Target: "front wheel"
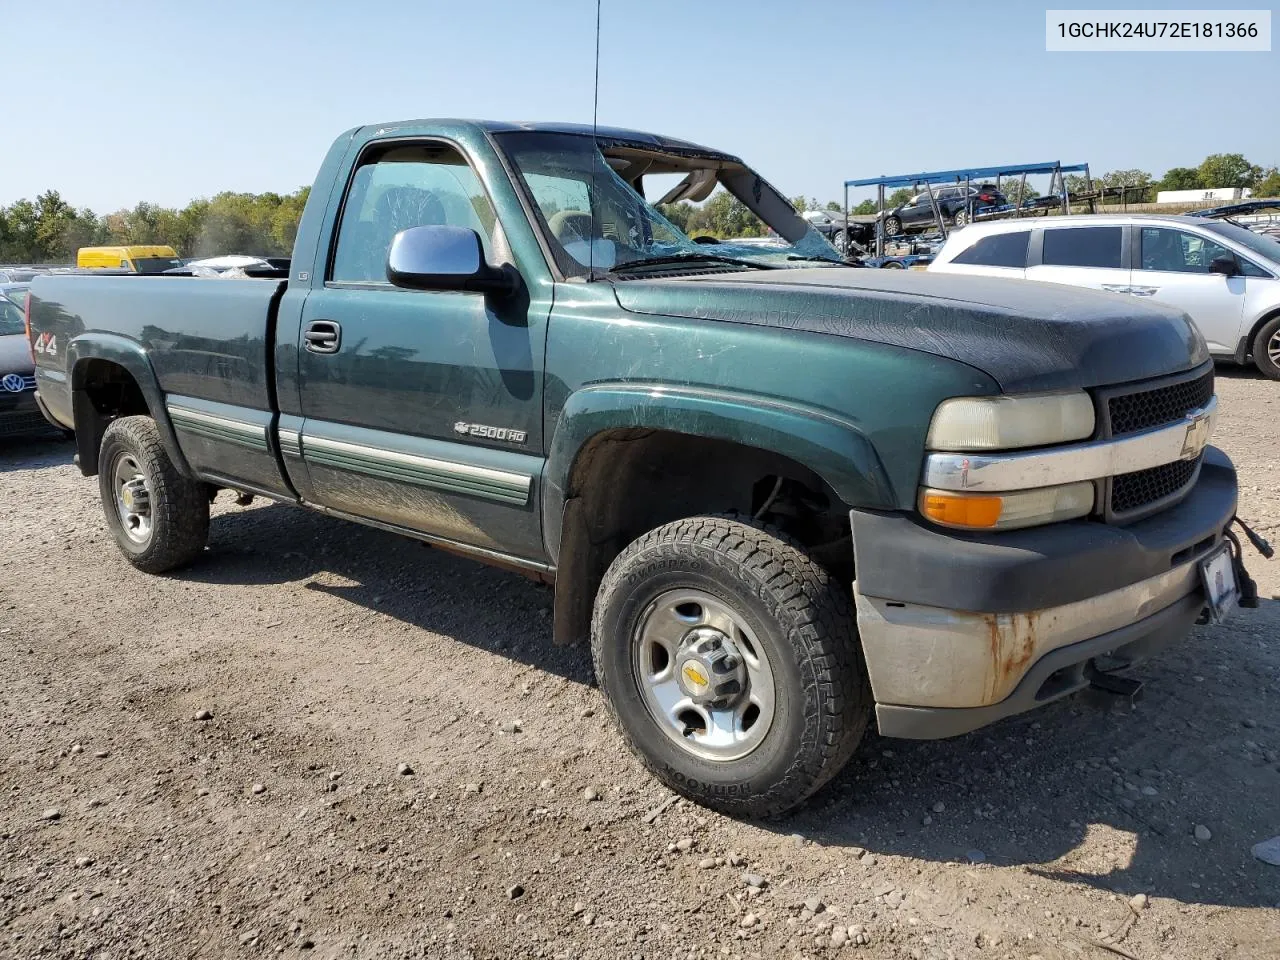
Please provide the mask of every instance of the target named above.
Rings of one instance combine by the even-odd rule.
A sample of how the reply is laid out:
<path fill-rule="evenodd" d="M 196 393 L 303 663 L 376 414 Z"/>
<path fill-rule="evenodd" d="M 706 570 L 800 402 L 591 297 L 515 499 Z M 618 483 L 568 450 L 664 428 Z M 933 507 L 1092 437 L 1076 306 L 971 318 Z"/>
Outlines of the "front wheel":
<path fill-rule="evenodd" d="M 883 232 L 886 237 L 894 237 L 902 234 L 902 221 L 896 216 L 887 217 L 883 224 Z"/>
<path fill-rule="evenodd" d="M 1252 353 L 1255 364 L 1264 375 L 1273 380 L 1280 380 L 1280 315 L 1265 323 L 1259 331 L 1254 341 Z"/>
<path fill-rule="evenodd" d="M 870 695 L 857 644 L 848 589 L 794 545 L 768 530 L 731 518 L 708 516 L 677 521 L 651 531 L 624 550 L 608 569 L 597 597 L 592 630 L 592 650 L 598 682 L 631 749 L 669 787 L 705 805 L 732 814 L 763 817 L 782 813 L 807 798 L 840 770 L 859 742 L 869 717 Z"/>
<path fill-rule="evenodd" d="M 188 563 L 202 552 L 208 539 L 209 509 L 207 489 L 203 484 L 180 473 L 169 457 L 154 420 L 145 416 L 129 416 L 112 421 L 104 432 L 99 455 L 99 487 L 107 523 L 121 551 L 134 566 L 148 573 L 161 573 Z"/>

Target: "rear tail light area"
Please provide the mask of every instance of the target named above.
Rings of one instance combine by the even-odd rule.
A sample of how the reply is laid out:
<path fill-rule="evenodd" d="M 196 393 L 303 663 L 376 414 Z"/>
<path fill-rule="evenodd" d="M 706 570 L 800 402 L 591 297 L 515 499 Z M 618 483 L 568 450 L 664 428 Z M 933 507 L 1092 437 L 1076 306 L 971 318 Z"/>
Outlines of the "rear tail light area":
<path fill-rule="evenodd" d="M 30 356 L 33 367 L 36 362 L 36 357 L 33 340 L 31 334 L 31 292 L 28 290 L 25 295 L 24 302 L 24 328 Z"/>

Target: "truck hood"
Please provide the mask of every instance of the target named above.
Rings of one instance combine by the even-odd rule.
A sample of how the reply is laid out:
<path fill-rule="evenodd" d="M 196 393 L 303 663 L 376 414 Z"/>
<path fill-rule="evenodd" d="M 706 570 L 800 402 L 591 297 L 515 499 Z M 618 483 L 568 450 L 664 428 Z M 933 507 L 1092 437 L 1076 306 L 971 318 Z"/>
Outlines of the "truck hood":
<path fill-rule="evenodd" d="M 29 345 L 24 334 L 19 333 L 10 335 L 0 335 L 0 378 L 12 372 L 30 376 L 34 369 Z"/>
<path fill-rule="evenodd" d="M 904 347 L 959 360 L 988 374 L 1008 393 L 1095 387 L 1145 379 L 1188 370 L 1208 360 L 1207 346 L 1185 313 L 1127 297 L 1050 283 L 905 271 L 850 268 L 803 268 L 630 280 L 614 284 L 619 305 L 629 312 L 703 319 L 800 330 Z"/>

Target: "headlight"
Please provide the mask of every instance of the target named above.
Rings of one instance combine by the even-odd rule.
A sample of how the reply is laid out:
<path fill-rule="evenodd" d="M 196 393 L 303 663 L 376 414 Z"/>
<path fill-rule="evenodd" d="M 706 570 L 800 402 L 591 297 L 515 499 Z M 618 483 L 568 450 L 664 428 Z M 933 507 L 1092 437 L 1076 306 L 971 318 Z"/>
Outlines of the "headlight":
<path fill-rule="evenodd" d="M 1011 449 L 1046 445 L 1084 439 L 1092 435 L 1095 423 L 1094 408 L 1090 397 L 1082 391 L 1072 392 L 950 399 L 941 403 L 934 414 L 928 434 L 927 445 L 931 450 L 960 452 Z"/>
<path fill-rule="evenodd" d="M 1087 482 L 996 494 L 972 494 L 921 488 L 918 507 L 925 517 L 942 526 L 972 530 L 1003 530 L 1044 524 L 1086 516 L 1093 510 L 1095 492 L 1093 483 Z"/>

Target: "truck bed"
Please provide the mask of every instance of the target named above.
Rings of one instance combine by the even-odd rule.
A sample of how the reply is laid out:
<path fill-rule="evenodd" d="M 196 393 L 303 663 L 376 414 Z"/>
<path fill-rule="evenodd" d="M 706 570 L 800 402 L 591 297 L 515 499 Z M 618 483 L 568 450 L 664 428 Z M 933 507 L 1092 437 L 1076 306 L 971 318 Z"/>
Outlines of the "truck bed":
<path fill-rule="evenodd" d="M 151 360 L 162 393 L 186 395 L 267 411 L 273 408 L 269 367 L 272 353 L 275 304 L 286 283 L 278 279 L 225 279 L 202 281 L 188 277 L 55 275 L 37 278 L 31 286 L 33 336 L 52 338 L 55 362 L 50 365 L 47 348 L 37 376 L 41 379 L 64 379 L 68 368 L 67 350 L 59 348 L 82 335 L 95 334 L 117 341 L 122 338 L 142 347 Z M 54 404 L 70 395 L 64 390 L 44 390 L 41 395 Z M 53 408 L 54 416 L 71 421 L 71 411 Z"/>

